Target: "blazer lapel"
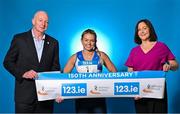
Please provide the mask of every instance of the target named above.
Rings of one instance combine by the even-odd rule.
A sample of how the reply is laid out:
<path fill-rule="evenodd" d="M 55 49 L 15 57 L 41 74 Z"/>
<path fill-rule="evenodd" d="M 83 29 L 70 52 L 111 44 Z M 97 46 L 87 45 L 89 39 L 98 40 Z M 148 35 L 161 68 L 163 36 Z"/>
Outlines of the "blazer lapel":
<path fill-rule="evenodd" d="M 31 31 L 32 30 L 28 31 L 27 43 L 29 48 L 29 53 L 33 54 L 32 55 L 32 60 L 33 58 L 35 62 L 38 63 L 39 63 L 37 54 L 34 42 L 33 37 Z"/>
<path fill-rule="evenodd" d="M 48 38 L 46 34 L 44 41 L 44 45 L 42 54 L 40 62 L 41 64 L 46 57 L 47 55 L 48 57 L 47 53 L 48 49 L 50 43 Z"/>

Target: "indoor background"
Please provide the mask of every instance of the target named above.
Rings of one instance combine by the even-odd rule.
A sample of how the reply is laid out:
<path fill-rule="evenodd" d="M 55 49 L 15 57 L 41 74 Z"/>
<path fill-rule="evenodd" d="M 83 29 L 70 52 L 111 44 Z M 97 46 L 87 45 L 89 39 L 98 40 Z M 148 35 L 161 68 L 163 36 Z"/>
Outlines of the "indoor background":
<path fill-rule="evenodd" d="M 13 35 L 31 29 L 32 25 L 31 21 L 34 13 L 38 10 L 45 10 L 49 15 L 49 29 L 45 32 L 54 37 L 59 41 L 60 47 L 60 62 L 62 70 L 70 56 L 76 52 L 82 49 L 80 40 L 81 34 L 85 29 L 90 28 L 95 30 L 98 36 L 97 41 L 99 50 L 106 52 L 117 68 L 119 72 L 128 70 L 124 65 L 124 64 L 132 48 L 137 45 L 134 42 L 134 32 L 137 21 L 145 18 L 150 20 L 153 24 L 158 36 L 158 40 L 168 45 L 168 46 L 176 57 L 177 61 L 180 61 L 180 46 L 179 48 L 180 40 L 180 0 L 0 0 L 0 113 L 14 113 L 14 78 L 11 74 L 7 72 L 3 66 L 3 60 L 7 51 L 9 48 Z M 167 73 L 168 104 L 169 108 L 169 112 L 173 113 L 180 112 L 180 88 L 180 70 L 174 72 L 171 71 Z M 119 113 L 128 112 L 126 113 L 134 112 L 133 98 L 107 98 L 108 113 Z M 66 100 L 60 104 L 55 103 L 55 112 L 63 112 L 65 113 L 74 112 L 74 100 Z"/>

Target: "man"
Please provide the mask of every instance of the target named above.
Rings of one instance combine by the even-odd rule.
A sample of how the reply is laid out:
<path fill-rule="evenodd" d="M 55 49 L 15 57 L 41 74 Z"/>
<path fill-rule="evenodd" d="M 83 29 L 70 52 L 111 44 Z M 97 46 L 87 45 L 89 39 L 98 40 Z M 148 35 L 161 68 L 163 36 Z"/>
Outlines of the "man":
<path fill-rule="evenodd" d="M 11 45 L 4 60 L 4 66 L 15 78 L 15 112 L 18 113 L 39 113 L 37 112 L 46 113 L 52 113 L 53 111 L 53 100 L 38 102 L 37 99 L 35 83 L 34 77 L 35 78 L 36 78 L 38 72 L 51 71 L 60 71 L 59 56 L 59 48 L 58 41 L 45 33 L 46 30 L 48 26 L 48 16 L 46 12 L 44 11 L 37 11 L 34 16 L 32 20 L 33 28 L 30 30 L 26 32 L 18 34 L 15 35 L 11 43 Z"/>

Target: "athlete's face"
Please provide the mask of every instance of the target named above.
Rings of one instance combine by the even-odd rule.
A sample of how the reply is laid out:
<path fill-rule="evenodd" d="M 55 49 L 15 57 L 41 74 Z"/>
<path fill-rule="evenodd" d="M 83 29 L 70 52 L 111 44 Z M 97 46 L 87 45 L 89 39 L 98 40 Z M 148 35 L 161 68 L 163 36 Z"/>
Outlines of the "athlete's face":
<path fill-rule="evenodd" d="M 149 40 L 150 32 L 149 33 L 149 28 L 144 22 L 140 22 L 142 23 L 139 23 L 138 28 L 138 36 L 139 36 L 141 40 L 146 41 L 144 40 Z"/>
<path fill-rule="evenodd" d="M 95 46 L 96 40 L 95 36 L 93 34 L 87 33 L 88 34 L 84 34 L 84 35 L 81 41 L 82 41 L 83 48 L 88 51 L 90 51 L 94 50 Z"/>

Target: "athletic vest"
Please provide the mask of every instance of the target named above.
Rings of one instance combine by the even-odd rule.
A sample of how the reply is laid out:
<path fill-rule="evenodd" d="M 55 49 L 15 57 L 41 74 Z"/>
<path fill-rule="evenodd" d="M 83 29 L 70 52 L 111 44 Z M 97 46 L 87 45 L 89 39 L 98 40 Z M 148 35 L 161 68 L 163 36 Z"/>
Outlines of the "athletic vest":
<path fill-rule="evenodd" d="M 100 58 L 96 51 L 95 50 L 94 55 L 92 59 L 93 60 L 84 60 L 84 58 L 82 52 L 83 51 L 80 51 L 76 53 L 77 55 L 75 66 L 77 72 L 80 73 L 86 73 L 90 72 L 91 73 L 102 72 L 102 63 Z"/>

